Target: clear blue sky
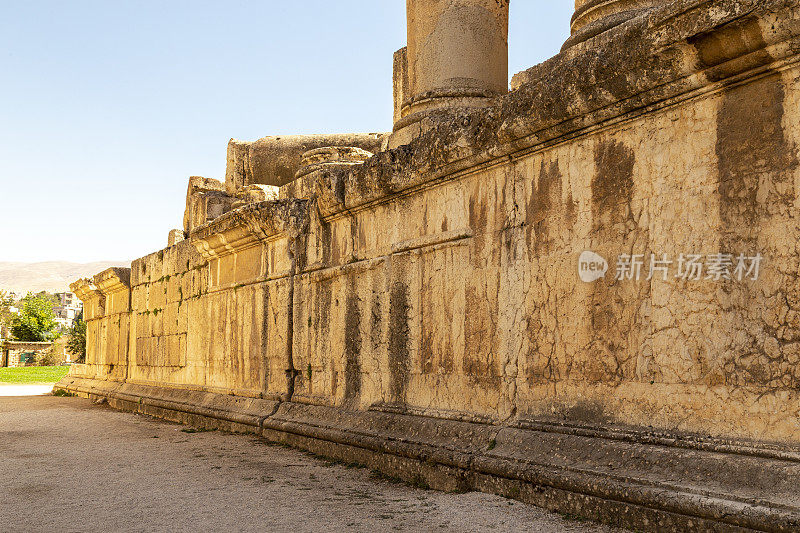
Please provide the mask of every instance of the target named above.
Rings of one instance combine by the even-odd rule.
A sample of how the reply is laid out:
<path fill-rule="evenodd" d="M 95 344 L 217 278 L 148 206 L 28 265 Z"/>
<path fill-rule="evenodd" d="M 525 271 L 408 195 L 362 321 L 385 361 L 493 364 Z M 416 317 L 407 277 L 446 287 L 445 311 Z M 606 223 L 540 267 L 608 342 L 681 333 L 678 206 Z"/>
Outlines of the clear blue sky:
<path fill-rule="evenodd" d="M 227 143 L 231 136 L 245 141 L 276 134 L 390 131 L 392 110 L 391 73 L 393 52 L 405 45 L 405 0 L 362 0 L 138 1 L 106 0 L 30 1 L 1 3 L 0 14 L 0 261 L 65 261 L 129 260 L 164 247 L 169 229 L 181 227 L 188 175 L 223 178 Z M 573 1 L 513 0 L 510 39 L 510 74 L 534 65 L 555 54 L 567 36 Z"/>

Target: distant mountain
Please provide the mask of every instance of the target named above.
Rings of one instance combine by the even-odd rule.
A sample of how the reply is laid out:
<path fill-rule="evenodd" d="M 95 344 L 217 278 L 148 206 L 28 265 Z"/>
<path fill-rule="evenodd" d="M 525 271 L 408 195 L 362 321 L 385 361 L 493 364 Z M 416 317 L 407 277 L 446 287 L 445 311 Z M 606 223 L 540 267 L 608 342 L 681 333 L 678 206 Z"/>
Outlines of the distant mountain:
<path fill-rule="evenodd" d="M 121 261 L 105 261 L 81 264 L 68 262 L 51 261 L 34 263 L 0 262 L 0 290 L 12 291 L 23 295 L 29 292 L 38 292 L 42 291 L 55 292 L 64 292 L 69 290 L 69 284 L 81 278 L 90 277 L 108 268 L 115 266 L 129 267 L 131 262 Z"/>

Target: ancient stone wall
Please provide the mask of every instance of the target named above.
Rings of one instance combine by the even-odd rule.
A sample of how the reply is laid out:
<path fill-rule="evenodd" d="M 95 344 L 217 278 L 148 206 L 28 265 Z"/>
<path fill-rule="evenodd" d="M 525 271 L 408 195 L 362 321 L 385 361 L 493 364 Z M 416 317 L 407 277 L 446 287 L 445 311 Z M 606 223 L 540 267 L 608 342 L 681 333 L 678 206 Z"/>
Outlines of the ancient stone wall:
<path fill-rule="evenodd" d="M 86 333 L 87 353 L 84 364 L 74 364 L 69 373 L 81 376 L 116 381 L 126 380 L 129 361 L 129 337 L 131 313 L 130 288 L 130 269 L 110 268 L 96 275 L 91 279 L 81 279 L 70 285 L 72 290 L 84 303 L 84 317 L 87 327 Z"/>
<path fill-rule="evenodd" d="M 130 320 L 108 306 L 109 291 L 78 293 L 87 305 L 91 356 L 83 374 L 104 380 L 111 365 L 127 365 L 127 381 L 298 403 L 515 424 L 623 425 L 784 442 L 800 441 L 800 311 L 797 201 L 800 194 L 800 116 L 797 60 L 800 6 L 788 0 L 760 2 L 673 2 L 603 33 L 516 77 L 513 91 L 486 106 L 430 115 L 411 143 L 378 153 L 362 164 L 330 165 L 303 175 L 303 186 L 288 185 L 277 200 L 251 203 L 193 227 L 186 240 L 132 264 Z M 699 254 L 706 265 L 714 254 L 763 258 L 758 276 L 678 278 L 680 255 Z M 609 261 L 606 276 L 589 284 L 579 278 L 579 257 L 589 250 Z M 615 279 L 619 256 L 642 256 L 640 279 Z M 666 280 L 660 271 L 647 280 L 651 255 L 672 260 Z M 244 184 L 237 155 L 229 160 L 233 190 Z"/>

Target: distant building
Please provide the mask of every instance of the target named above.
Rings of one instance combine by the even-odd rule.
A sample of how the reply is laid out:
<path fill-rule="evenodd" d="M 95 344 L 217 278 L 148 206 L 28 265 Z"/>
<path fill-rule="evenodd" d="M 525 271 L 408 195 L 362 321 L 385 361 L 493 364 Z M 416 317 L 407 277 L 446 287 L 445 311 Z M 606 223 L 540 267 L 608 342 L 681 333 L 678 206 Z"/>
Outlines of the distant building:
<path fill-rule="evenodd" d="M 74 321 L 83 309 L 83 304 L 73 293 L 68 292 L 54 294 L 57 302 L 53 309 L 56 316 L 56 322 L 60 325 L 66 328 L 72 327 Z"/>
<path fill-rule="evenodd" d="M 0 344 L 0 367 L 10 367 L 31 366 L 35 364 L 38 357 L 49 350 L 54 344 L 50 342 L 33 342 L 11 341 L 6 341 Z"/>

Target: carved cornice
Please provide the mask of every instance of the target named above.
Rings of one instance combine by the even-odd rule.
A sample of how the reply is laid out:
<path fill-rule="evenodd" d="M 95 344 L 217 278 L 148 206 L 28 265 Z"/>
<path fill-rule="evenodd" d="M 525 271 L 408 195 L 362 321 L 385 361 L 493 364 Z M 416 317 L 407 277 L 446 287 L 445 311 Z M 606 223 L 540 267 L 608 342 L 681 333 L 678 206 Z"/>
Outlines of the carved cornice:
<path fill-rule="evenodd" d="M 70 289 L 84 304 L 84 319 L 87 320 L 100 317 L 105 313 L 105 296 L 94 283 L 93 279 L 86 278 L 82 278 L 70 284 Z"/>
<path fill-rule="evenodd" d="M 90 299 L 95 298 L 102 298 L 102 294 L 96 286 L 93 280 L 88 278 L 82 278 L 70 284 L 70 289 L 79 299 L 85 303 Z"/>
<path fill-rule="evenodd" d="M 197 228 L 191 237 L 191 242 L 205 259 L 209 260 L 225 256 L 257 245 L 283 235 L 294 238 L 307 227 L 307 200 L 270 200 L 247 205 L 229 212 L 209 223 Z"/>
<path fill-rule="evenodd" d="M 130 280 L 131 268 L 112 267 L 94 276 L 93 280 L 97 290 L 106 295 L 124 291 L 130 291 Z"/>

